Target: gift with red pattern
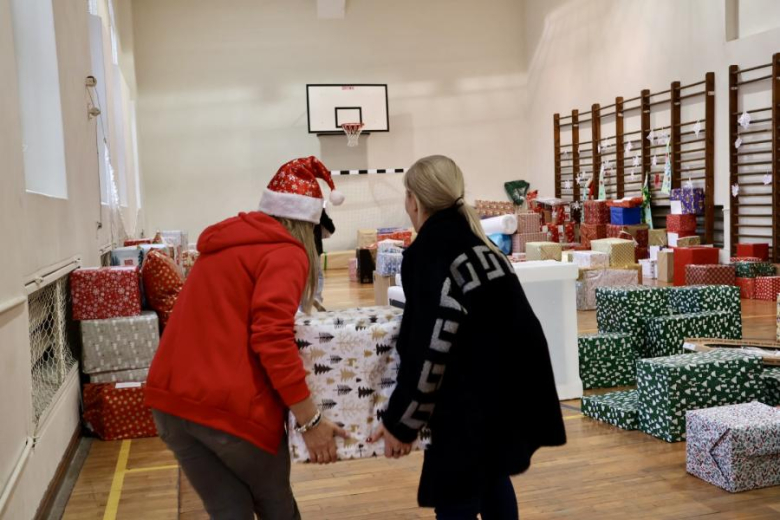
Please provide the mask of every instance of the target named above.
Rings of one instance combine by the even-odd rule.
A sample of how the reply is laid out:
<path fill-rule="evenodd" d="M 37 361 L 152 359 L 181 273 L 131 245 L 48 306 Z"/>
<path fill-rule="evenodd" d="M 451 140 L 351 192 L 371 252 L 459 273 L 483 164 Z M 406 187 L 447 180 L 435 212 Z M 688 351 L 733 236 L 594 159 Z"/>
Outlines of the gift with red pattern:
<path fill-rule="evenodd" d="M 589 249 L 591 246 L 591 241 L 607 238 L 607 228 L 606 224 L 592 225 L 594 224 L 582 224 L 580 227 L 580 232 L 582 245 Z"/>
<path fill-rule="evenodd" d="M 643 197 L 627 197 L 626 198 L 615 200 L 611 200 L 607 202 L 609 207 L 613 207 L 632 208 L 641 207 L 643 203 Z"/>
<path fill-rule="evenodd" d="M 755 280 L 756 284 L 755 299 L 760 300 L 775 301 L 780 293 L 780 276 L 767 276 L 765 277 L 756 277 Z"/>
<path fill-rule="evenodd" d="M 574 243 L 576 240 L 576 230 L 574 222 L 566 222 L 561 226 L 561 231 L 564 243 Z"/>
<path fill-rule="evenodd" d="M 686 266 L 692 264 L 698 265 L 707 264 L 719 264 L 719 254 L 720 250 L 712 247 L 678 247 L 674 249 L 674 265 L 673 269 L 675 286 L 682 286 L 686 284 Z"/>
<path fill-rule="evenodd" d="M 744 262 L 749 263 L 757 263 L 762 261 L 760 258 L 756 257 L 749 257 L 751 256 L 742 257 L 740 256 L 730 257 L 730 263 Z"/>
<path fill-rule="evenodd" d="M 124 241 L 124 247 L 136 246 L 144 244 L 152 244 L 154 239 L 150 238 L 144 238 L 142 239 L 128 239 Z"/>
<path fill-rule="evenodd" d="M 759 258 L 759 261 L 767 261 L 769 258 L 769 243 L 753 243 L 749 244 L 743 243 L 738 243 L 736 253 L 737 257 L 752 257 Z"/>
<path fill-rule="evenodd" d="M 583 203 L 584 211 L 584 223 L 594 225 L 607 225 L 610 221 L 610 209 L 605 200 L 588 200 Z"/>
<path fill-rule="evenodd" d="M 740 288 L 741 299 L 755 299 L 756 283 L 756 278 L 736 278 L 735 281 L 736 285 Z"/>
<path fill-rule="evenodd" d="M 144 405 L 144 392 L 142 383 L 117 383 L 113 384 L 85 384 L 83 391 L 83 418 L 88 427 L 102 440 L 115 440 L 132 439 L 157 436 L 157 432 L 150 408 Z"/>
<path fill-rule="evenodd" d="M 690 264 L 685 266 L 686 285 L 735 285 L 735 269 L 733 265 L 724 265 L 708 264 L 702 265 Z"/>
<path fill-rule="evenodd" d="M 687 236 L 684 234 L 695 234 L 696 230 L 696 215 L 691 214 L 677 215 L 669 214 L 671 215 L 667 215 L 667 232 L 672 233 L 677 233 L 681 236 Z"/>
<path fill-rule="evenodd" d="M 560 243 L 560 233 L 559 226 L 552 224 L 545 227 L 547 231 L 549 238 L 549 242 Z"/>
<path fill-rule="evenodd" d="M 106 319 L 141 315 L 141 297 L 138 267 L 105 267 L 103 268 L 82 268 L 71 273 L 70 278 L 73 319 L 77 321 L 85 320 Z"/>

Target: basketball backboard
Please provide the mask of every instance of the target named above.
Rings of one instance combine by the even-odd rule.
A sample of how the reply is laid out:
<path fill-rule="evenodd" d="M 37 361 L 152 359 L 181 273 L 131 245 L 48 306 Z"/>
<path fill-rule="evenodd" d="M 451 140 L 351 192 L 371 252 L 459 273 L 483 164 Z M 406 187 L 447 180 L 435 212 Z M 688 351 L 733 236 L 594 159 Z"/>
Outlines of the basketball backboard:
<path fill-rule="evenodd" d="M 387 84 L 307 84 L 308 133 L 343 135 L 342 123 L 363 123 L 362 133 L 389 132 L 388 102 L 387 89 Z"/>

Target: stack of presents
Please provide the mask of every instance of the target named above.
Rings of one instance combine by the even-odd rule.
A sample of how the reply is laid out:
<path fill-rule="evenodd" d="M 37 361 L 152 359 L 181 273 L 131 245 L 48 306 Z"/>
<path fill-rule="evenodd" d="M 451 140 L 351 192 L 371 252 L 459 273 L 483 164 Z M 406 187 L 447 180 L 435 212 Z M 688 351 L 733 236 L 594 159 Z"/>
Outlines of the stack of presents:
<path fill-rule="evenodd" d="M 699 337 L 742 339 L 740 288 L 733 285 L 704 285 L 698 286 L 664 287 L 632 286 L 598 288 L 596 292 L 598 333 L 579 337 L 580 375 L 586 390 L 631 386 L 635 389 L 582 397 L 582 411 L 585 416 L 628 430 L 638 430 L 668 442 L 687 440 L 687 466 L 690 473 L 730 491 L 737 491 L 780 484 L 780 410 L 773 408 L 780 406 L 780 368 L 765 368 L 762 356 L 739 349 L 715 349 L 701 353 L 684 353 L 685 338 Z"/>
<path fill-rule="evenodd" d="M 187 250 L 187 233 L 179 231 L 158 233 L 158 240 L 129 240 L 111 253 L 112 266 L 99 268 L 81 268 L 70 274 L 70 282 L 73 320 L 80 322 L 82 345 L 82 371 L 88 380 L 83 389 L 84 421 L 100 439 L 111 440 L 155 436 L 156 430 L 150 411 L 143 403 L 143 386 L 160 340 L 160 335 L 172 312 L 175 301 L 185 281 L 184 272 L 189 270 L 197 257 Z"/>

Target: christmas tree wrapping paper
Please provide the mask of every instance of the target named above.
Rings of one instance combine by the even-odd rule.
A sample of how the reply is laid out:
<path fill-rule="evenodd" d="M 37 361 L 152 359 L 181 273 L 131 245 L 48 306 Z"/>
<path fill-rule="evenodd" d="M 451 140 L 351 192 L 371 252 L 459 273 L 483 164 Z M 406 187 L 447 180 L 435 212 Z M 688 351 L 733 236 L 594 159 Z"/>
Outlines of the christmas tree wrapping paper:
<path fill-rule="evenodd" d="M 91 376 L 98 376 L 97 381 L 93 378 L 92 382 L 104 382 L 102 375 L 114 372 L 149 368 L 159 345 L 159 324 L 157 314 L 153 311 L 145 311 L 139 316 L 116 318 L 101 320 L 86 320 L 81 322 L 82 348 L 82 371 Z"/>
<path fill-rule="evenodd" d="M 395 386 L 399 360 L 395 348 L 403 311 L 390 307 L 374 307 L 316 314 L 314 317 L 300 317 L 295 323 L 295 337 L 307 374 L 306 380 L 315 402 L 326 418 L 342 425 L 352 437 L 346 440 L 336 439 L 339 459 L 363 458 L 382 455 L 384 451 L 383 443 L 369 444 L 366 440 L 378 423 Z M 308 461 L 309 457 L 302 435 L 290 433 L 290 446 L 291 460 L 298 462 Z M 289 428 L 293 430 L 295 419 L 291 413 Z"/>
<path fill-rule="evenodd" d="M 764 404 L 775 407 L 780 406 L 780 368 L 776 367 L 765 367 L 761 377 L 763 384 L 763 397 L 759 400 Z"/>
<path fill-rule="evenodd" d="M 758 300 L 775 301 L 780 293 L 780 276 L 756 276 L 756 289 L 755 298 Z"/>
<path fill-rule="evenodd" d="M 668 245 L 668 241 L 667 230 L 664 228 L 660 229 L 650 229 L 648 233 L 648 242 L 649 246 L 655 246 L 664 247 Z"/>
<path fill-rule="evenodd" d="M 740 294 L 742 299 L 755 299 L 755 278 L 739 278 L 739 277 L 735 279 L 735 283 L 740 289 Z"/>
<path fill-rule="evenodd" d="M 725 311 L 733 315 L 741 327 L 741 302 L 739 288 L 734 286 L 684 286 L 671 288 L 668 293 L 670 310 L 671 314 L 683 314 L 712 311 Z"/>
<path fill-rule="evenodd" d="M 696 313 L 654 317 L 645 319 L 645 356 L 650 358 L 675 355 L 683 353 L 683 346 L 685 338 L 700 337 L 730 339 L 741 339 L 741 328 L 737 322 L 737 318 L 724 311 L 710 311 Z"/>
<path fill-rule="evenodd" d="M 686 273 L 686 285 L 735 285 L 735 269 L 733 265 L 711 264 L 698 265 L 694 264 L 685 265 Z"/>
<path fill-rule="evenodd" d="M 116 248 L 111 251 L 111 266 L 137 267 L 141 268 L 144 254 L 140 247 L 136 246 L 125 246 L 127 247 Z"/>
<path fill-rule="evenodd" d="M 639 360 L 637 364 L 637 381 L 639 420 L 639 430 L 669 442 L 685 440 L 686 429 L 685 412 L 692 410 L 753 401 L 761 397 L 761 358 L 727 350 L 715 350 L 709 352 Z"/>
<path fill-rule="evenodd" d="M 767 261 L 769 257 L 769 243 L 759 243 L 747 244 L 743 243 L 741 244 L 737 244 L 736 253 L 738 257 L 755 257 L 762 261 Z"/>
<path fill-rule="evenodd" d="M 562 247 L 560 244 L 551 242 L 530 242 L 526 244 L 526 261 L 535 261 L 552 260 L 561 261 Z"/>
<path fill-rule="evenodd" d="M 586 396 L 582 398 L 581 405 L 581 412 L 586 416 L 618 427 L 627 430 L 636 430 L 638 427 L 638 394 L 636 390 L 621 391 L 600 395 Z"/>
<path fill-rule="evenodd" d="M 584 389 L 607 388 L 636 385 L 636 363 L 638 356 L 634 336 L 630 334 L 620 333 L 582 335 L 578 337 L 579 371 Z"/>
<path fill-rule="evenodd" d="M 767 262 L 758 262 L 754 264 L 755 267 L 756 277 L 766 276 L 769 277 L 777 275 L 777 271 L 774 264 Z"/>
<path fill-rule="evenodd" d="M 735 276 L 738 278 L 750 278 L 752 279 L 756 277 L 757 270 L 756 268 L 757 262 L 741 261 L 737 261 L 732 264 L 735 268 Z"/>
<path fill-rule="evenodd" d="M 623 269 L 588 268 L 586 269 L 580 269 L 578 281 L 576 282 L 577 300 L 577 311 L 592 310 L 597 309 L 596 294 L 597 287 L 611 287 L 631 285 L 637 285 L 639 281 L 637 273 L 633 270 Z"/>
<path fill-rule="evenodd" d="M 732 493 L 780 485 L 780 411 L 764 404 L 754 402 L 687 412 L 686 421 L 687 425 L 686 466 L 687 472 Z"/>
<path fill-rule="evenodd" d="M 592 240 L 591 245 L 592 250 L 602 252 L 608 254 L 610 259 L 610 266 L 615 267 L 635 264 L 636 260 L 635 253 L 635 245 L 633 241 L 611 238 L 606 239 Z"/>
<path fill-rule="evenodd" d="M 613 332 L 628 333 L 633 335 L 636 341 L 635 345 L 641 357 L 646 355 L 644 323 L 649 318 L 669 315 L 668 289 L 636 285 L 638 286 L 604 287 L 596 288 L 597 318 L 598 329 L 599 333 Z"/>

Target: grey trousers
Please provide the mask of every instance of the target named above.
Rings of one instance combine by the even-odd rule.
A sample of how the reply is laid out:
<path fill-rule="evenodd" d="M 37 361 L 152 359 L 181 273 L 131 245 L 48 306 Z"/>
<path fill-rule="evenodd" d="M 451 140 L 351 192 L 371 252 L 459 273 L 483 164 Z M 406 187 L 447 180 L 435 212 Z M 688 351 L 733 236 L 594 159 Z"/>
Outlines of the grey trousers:
<path fill-rule="evenodd" d="M 211 520 L 255 520 L 255 513 L 262 520 L 297 520 L 301 518 L 290 486 L 290 462 L 286 436 L 283 440 L 277 455 L 273 455 L 244 440 L 224 432 L 155 410 L 153 414 L 160 437 L 174 454 L 187 477 L 202 500 Z"/>

